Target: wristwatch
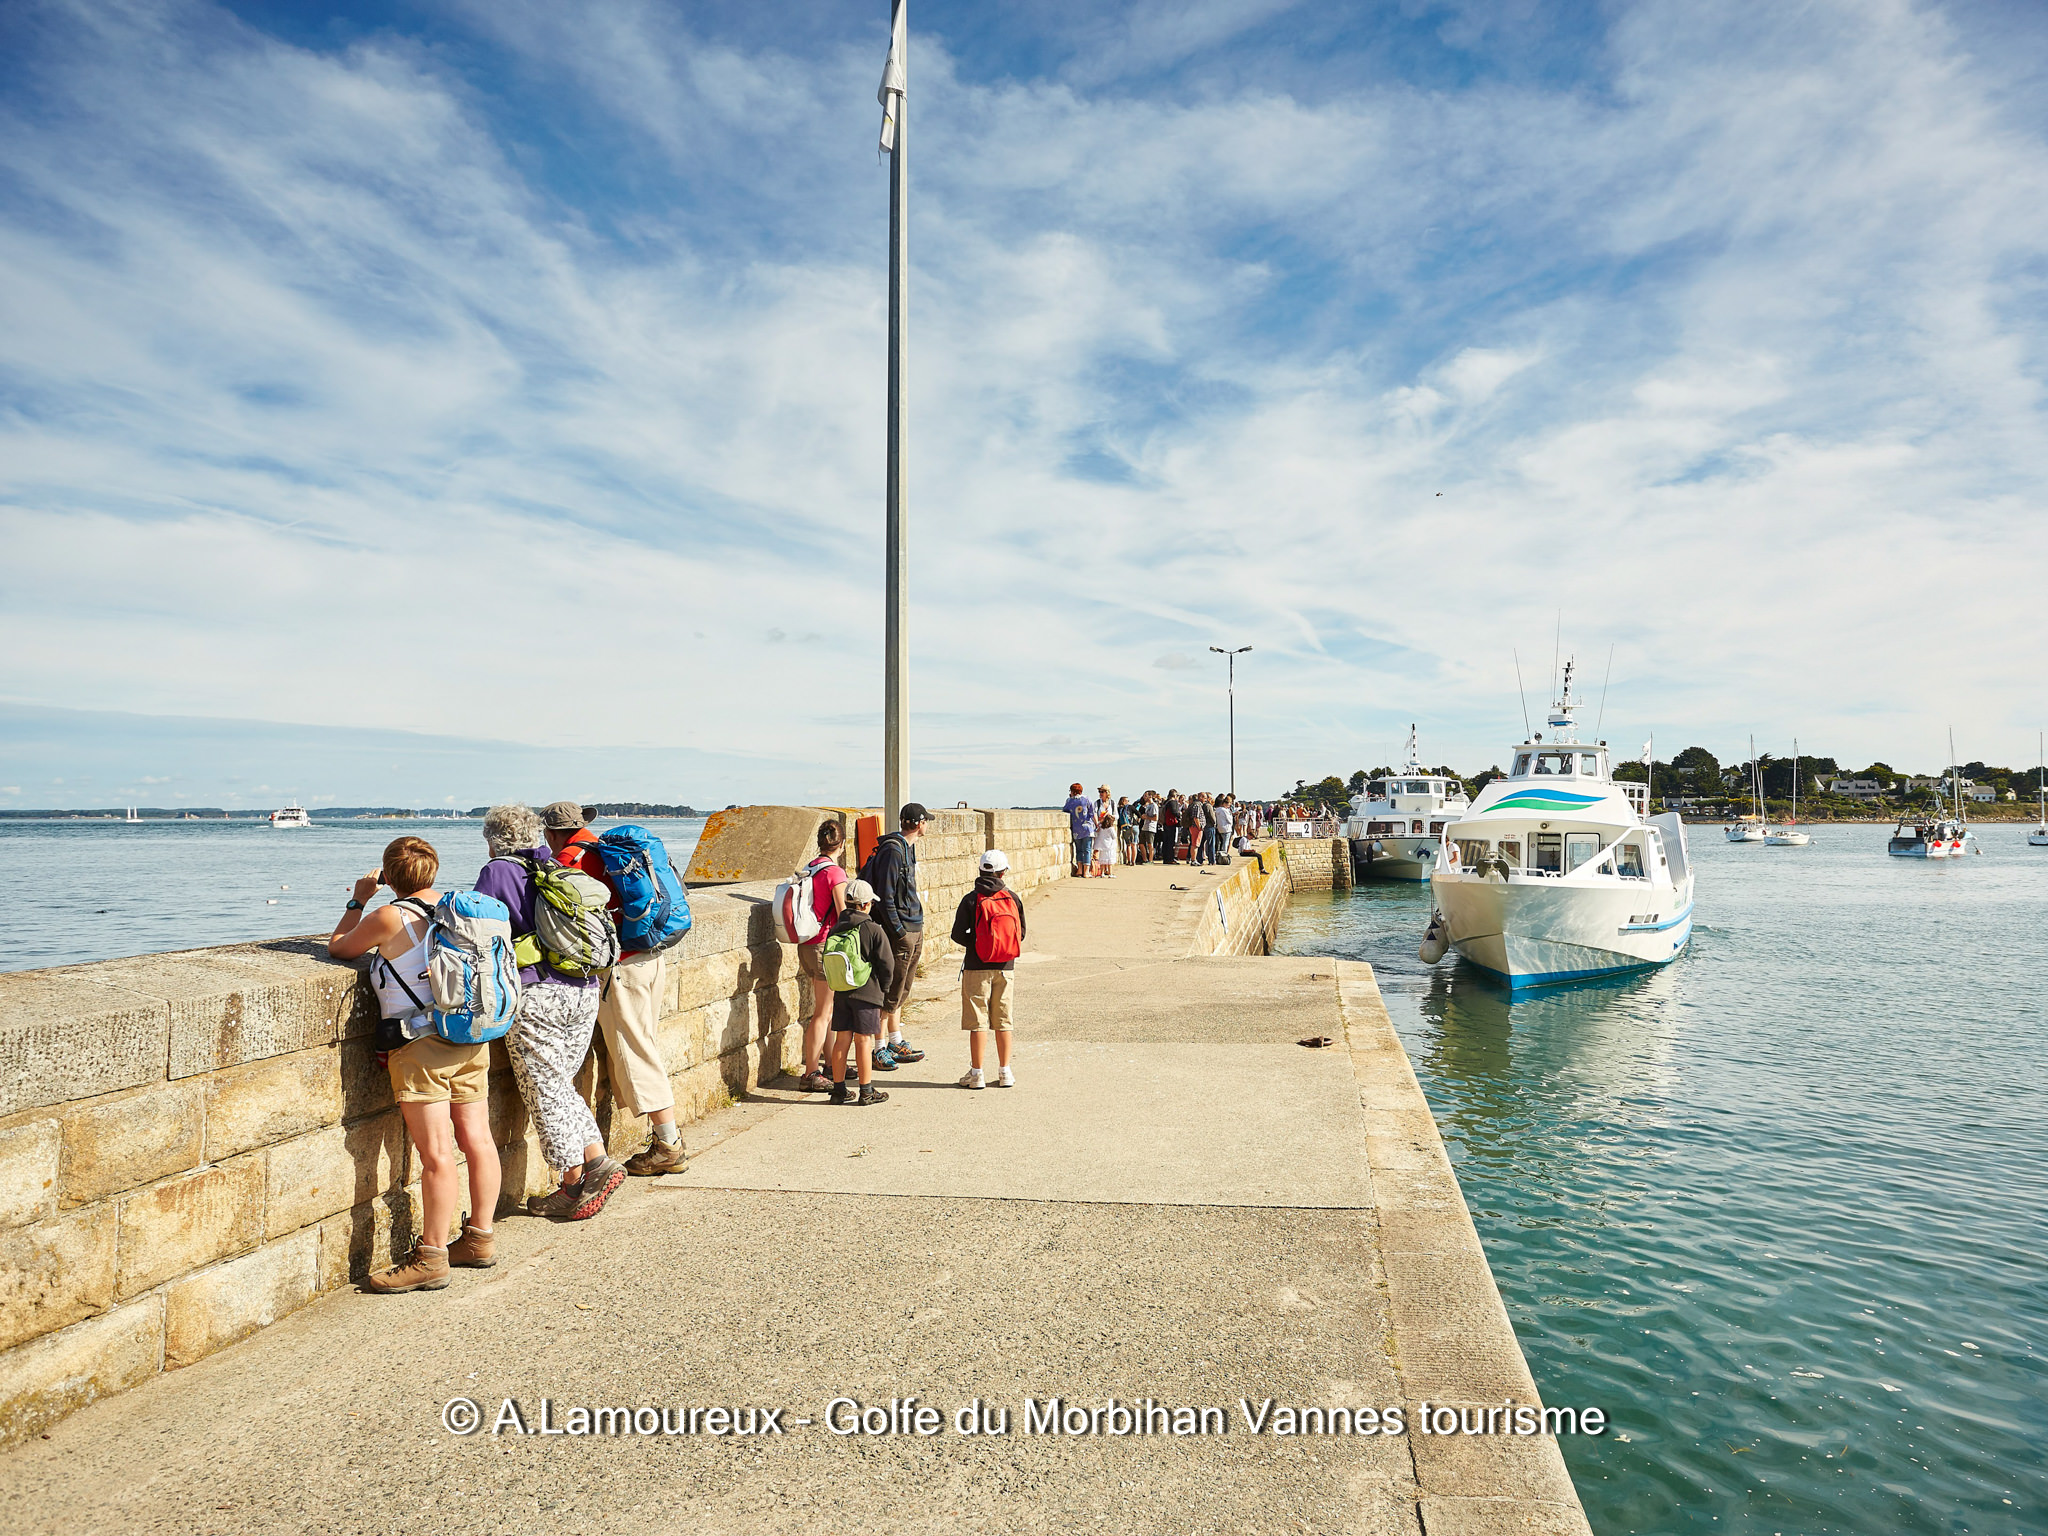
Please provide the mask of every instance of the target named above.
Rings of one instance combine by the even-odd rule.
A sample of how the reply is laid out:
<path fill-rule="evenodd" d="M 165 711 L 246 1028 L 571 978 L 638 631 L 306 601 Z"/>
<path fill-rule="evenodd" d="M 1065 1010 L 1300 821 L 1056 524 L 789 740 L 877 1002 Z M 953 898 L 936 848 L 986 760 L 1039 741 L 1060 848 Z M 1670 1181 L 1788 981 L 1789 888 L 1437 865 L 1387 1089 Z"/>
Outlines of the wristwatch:
<path fill-rule="evenodd" d="M 346 904 L 345 910 L 358 911 L 365 910 L 365 903 L 352 897 Z"/>

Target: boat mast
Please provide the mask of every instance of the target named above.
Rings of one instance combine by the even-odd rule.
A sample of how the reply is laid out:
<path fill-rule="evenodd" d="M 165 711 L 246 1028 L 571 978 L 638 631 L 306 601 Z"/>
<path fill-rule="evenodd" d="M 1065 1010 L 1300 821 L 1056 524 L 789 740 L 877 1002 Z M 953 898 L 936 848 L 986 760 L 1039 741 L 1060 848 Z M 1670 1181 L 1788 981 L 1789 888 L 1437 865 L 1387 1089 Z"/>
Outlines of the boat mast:
<path fill-rule="evenodd" d="M 1799 756 L 1797 748 L 1797 738 L 1794 742 L 1795 751 L 1792 784 L 1792 809 L 1791 824 L 1797 826 L 1797 805 L 1799 774 L 1798 766 L 1799 762 Z"/>

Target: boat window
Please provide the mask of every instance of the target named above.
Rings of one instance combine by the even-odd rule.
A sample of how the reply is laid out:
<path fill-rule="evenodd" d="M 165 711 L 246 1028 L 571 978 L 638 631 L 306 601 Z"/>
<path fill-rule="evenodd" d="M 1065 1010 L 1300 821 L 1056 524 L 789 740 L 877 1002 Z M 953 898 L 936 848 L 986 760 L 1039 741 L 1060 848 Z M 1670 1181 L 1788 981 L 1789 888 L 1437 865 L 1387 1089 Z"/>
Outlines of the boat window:
<path fill-rule="evenodd" d="M 1535 772 L 1540 775 L 1544 774 L 1569 775 L 1572 771 L 1573 753 L 1538 753 Z"/>
<path fill-rule="evenodd" d="M 1594 857 L 1600 850 L 1600 837 L 1594 833 L 1570 833 L 1565 836 L 1565 871 L 1569 872 L 1576 869 Z"/>
<path fill-rule="evenodd" d="M 1553 873 L 1562 873 L 1563 833 L 1539 833 L 1531 834 L 1531 869 Z"/>
<path fill-rule="evenodd" d="M 1618 873 L 1625 877 L 1639 879 L 1644 877 L 1644 870 L 1642 850 L 1638 843 L 1626 842 L 1616 848 L 1616 861 Z"/>
<path fill-rule="evenodd" d="M 1581 754 L 1579 761 L 1581 774 L 1587 776 L 1597 776 L 1599 772 L 1599 757 L 1594 754 Z"/>
<path fill-rule="evenodd" d="M 1530 768 L 1531 754 L 1523 753 L 1516 756 L 1512 776 L 1519 777 L 1528 775 Z"/>
<path fill-rule="evenodd" d="M 1367 835 L 1372 836 L 1391 834 L 1397 830 L 1398 823 L 1385 820 L 1378 820 L 1367 823 Z"/>
<path fill-rule="evenodd" d="M 1367 794 L 1370 799 L 1381 799 L 1385 798 L 1387 791 L 1386 781 L 1371 781 L 1367 787 Z"/>
<path fill-rule="evenodd" d="M 1455 843 L 1462 863 L 1467 870 L 1475 870 L 1487 859 L 1489 846 L 1485 840 L 1475 839 L 1456 839 Z"/>
<path fill-rule="evenodd" d="M 1422 795 L 1430 793 L 1430 785 L 1427 781 L 1417 780 L 1405 781 L 1403 787 L 1406 793 L 1417 795 Z"/>
<path fill-rule="evenodd" d="M 1440 835 L 1444 830 L 1446 823 L 1442 821 L 1432 821 L 1429 826 L 1430 835 Z"/>
<path fill-rule="evenodd" d="M 1424 829 L 1424 822 L 1418 819 L 1413 821 L 1411 825 L 1412 834 L 1419 835 L 1423 833 Z"/>
<path fill-rule="evenodd" d="M 1511 868 L 1519 868 L 1521 864 L 1521 844 L 1519 839 L 1503 839 L 1499 845 L 1499 853 L 1502 860 Z"/>

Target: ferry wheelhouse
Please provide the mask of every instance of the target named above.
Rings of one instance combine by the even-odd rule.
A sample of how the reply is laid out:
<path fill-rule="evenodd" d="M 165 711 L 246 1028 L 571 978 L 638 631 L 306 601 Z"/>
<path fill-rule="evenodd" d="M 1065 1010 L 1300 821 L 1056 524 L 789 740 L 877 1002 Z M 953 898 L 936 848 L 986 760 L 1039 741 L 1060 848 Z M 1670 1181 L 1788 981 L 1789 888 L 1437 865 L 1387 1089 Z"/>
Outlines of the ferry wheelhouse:
<path fill-rule="evenodd" d="M 1417 729 L 1412 723 L 1407 746 L 1407 764 L 1399 773 L 1371 780 L 1352 802 L 1346 827 L 1355 869 L 1369 878 L 1428 880 L 1440 854 L 1445 827 L 1466 813 L 1471 803 L 1461 779 L 1432 773 L 1420 766 Z"/>
<path fill-rule="evenodd" d="M 1647 785 L 1613 781 L 1606 743 L 1579 743 L 1568 663 L 1561 696 L 1540 732 L 1513 748 L 1511 773 L 1486 785 L 1468 812 L 1452 825 L 1431 875 L 1435 914 L 1423 954 L 1444 943 L 1517 988 L 1596 977 L 1668 963 L 1684 949 L 1692 928 L 1694 883 L 1682 821 L 1676 813 L 1649 817 Z"/>

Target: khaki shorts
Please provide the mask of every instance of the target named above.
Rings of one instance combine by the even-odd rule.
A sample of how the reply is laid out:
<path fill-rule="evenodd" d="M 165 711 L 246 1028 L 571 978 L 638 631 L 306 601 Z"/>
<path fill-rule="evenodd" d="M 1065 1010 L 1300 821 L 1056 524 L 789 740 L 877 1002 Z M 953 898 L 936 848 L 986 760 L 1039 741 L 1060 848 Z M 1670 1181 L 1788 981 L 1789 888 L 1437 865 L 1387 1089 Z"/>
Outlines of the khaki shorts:
<path fill-rule="evenodd" d="M 483 1101 L 488 1095 L 489 1044 L 453 1045 L 431 1034 L 412 1041 L 387 1057 L 387 1068 L 395 1099 L 401 1103 L 438 1103 L 469 1104 Z"/>
<path fill-rule="evenodd" d="M 1012 998 L 1015 988 L 1014 973 L 993 969 L 962 971 L 962 1030 L 991 1029 L 1008 1031 L 1013 1028 Z"/>
<path fill-rule="evenodd" d="M 822 963 L 823 945 L 823 941 L 796 945 L 799 962 L 800 973 L 806 977 L 820 981 L 825 979 Z"/>

